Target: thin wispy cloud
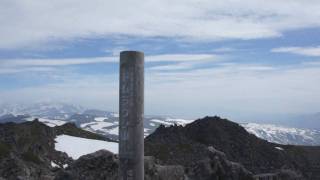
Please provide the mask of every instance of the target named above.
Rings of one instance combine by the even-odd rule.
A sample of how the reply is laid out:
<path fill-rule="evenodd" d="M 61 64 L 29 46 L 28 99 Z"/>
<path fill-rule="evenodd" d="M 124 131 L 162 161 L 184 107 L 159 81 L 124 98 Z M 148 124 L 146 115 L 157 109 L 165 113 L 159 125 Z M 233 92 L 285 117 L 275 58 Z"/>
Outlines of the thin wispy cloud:
<path fill-rule="evenodd" d="M 148 68 L 149 70 L 164 71 L 169 71 L 184 70 L 193 69 L 197 67 L 199 65 L 206 63 L 206 60 L 205 62 L 201 61 L 197 62 L 188 62 L 176 63 L 168 65 L 161 65 L 155 66 Z"/>
<path fill-rule="evenodd" d="M 74 58 L 48 59 L 20 59 L 0 60 L 0 66 L 5 67 L 30 66 L 64 66 L 75 65 L 88 64 L 107 63 L 115 63 L 117 58 L 113 57 L 100 57 L 94 58 L 96 57 L 92 58 Z"/>
<path fill-rule="evenodd" d="M 191 61 L 195 61 L 212 60 L 217 60 L 219 57 L 217 55 L 211 54 L 161 54 L 163 55 L 159 55 L 147 56 L 146 59 L 147 62 L 158 62 L 165 61 L 178 62 Z"/>
<path fill-rule="evenodd" d="M 18 73 L 35 72 L 42 72 L 40 73 L 49 72 L 56 71 L 56 69 L 55 68 L 47 67 L 25 67 L 23 68 L 1 68 L 0 72 L 0 76 L 2 74 L 14 74 Z"/>
<path fill-rule="evenodd" d="M 275 48 L 271 50 L 271 52 L 278 53 L 288 53 L 300 55 L 307 56 L 316 57 L 320 57 L 320 46 L 317 46 L 313 47 L 285 47 Z"/>
<path fill-rule="evenodd" d="M 22 66 L 60 66 L 83 65 L 88 64 L 111 63 L 119 63 L 119 56 L 106 56 L 104 57 L 99 57 L 77 58 L 73 58 L 43 59 L 12 59 L 0 60 L 0 67 L 16 67 L 18 68 Z M 145 59 L 147 63 L 150 62 L 179 62 L 210 61 L 217 61 L 222 59 L 223 57 L 212 54 L 163 54 L 157 55 L 146 56 Z"/>
<path fill-rule="evenodd" d="M 213 52 L 221 53 L 225 53 L 232 52 L 236 50 L 235 48 L 226 47 L 222 47 L 220 48 L 214 49 Z"/>

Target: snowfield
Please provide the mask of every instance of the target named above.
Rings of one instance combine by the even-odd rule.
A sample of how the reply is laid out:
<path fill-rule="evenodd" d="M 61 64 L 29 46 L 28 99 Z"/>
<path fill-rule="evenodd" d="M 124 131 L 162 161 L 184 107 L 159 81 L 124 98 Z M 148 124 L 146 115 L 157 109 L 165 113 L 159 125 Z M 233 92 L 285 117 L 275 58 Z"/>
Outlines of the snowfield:
<path fill-rule="evenodd" d="M 112 142 L 82 138 L 66 135 L 60 135 L 55 138 L 56 143 L 55 144 L 55 148 L 57 151 L 61 151 L 67 153 L 70 157 L 74 159 L 78 159 L 80 156 L 92 153 L 97 151 L 103 149 L 107 150 L 115 154 L 118 154 L 118 143 Z"/>
<path fill-rule="evenodd" d="M 95 121 L 103 122 L 103 121 L 108 119 L 108 117 L 97 117 L 96 116 Z"/>
<path fill-rule="evenodd" d="M 163 120 L 155 119 L 153 119 L 149 120 L 155 123 L 166 125 L 168 126 L 173 125 L 175 124 L 172 122 L 167 122 Z"/>
<path fill-rule="evenodd" d="M 271 142 L 288 145 L 286 144 L 297 145 L 319 145 L 320 143 L 320 132 L 316 130 L 304 129 L 280 126 L 276 125 L 268 124 L 246 123 L 248 124 L 241 124 L 249 133 L 253 134 L 262 139 L 264 139 L 270 142 Z"/>

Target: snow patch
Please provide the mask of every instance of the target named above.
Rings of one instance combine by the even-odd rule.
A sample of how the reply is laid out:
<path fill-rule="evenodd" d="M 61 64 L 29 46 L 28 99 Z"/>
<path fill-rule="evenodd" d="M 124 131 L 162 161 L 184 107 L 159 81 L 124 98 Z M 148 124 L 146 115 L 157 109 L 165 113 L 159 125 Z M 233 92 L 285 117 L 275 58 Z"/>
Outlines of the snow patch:
<path fill-rule="evenodd" d="M 54 167 L 59 168 L 61 167 L 52 161 L 51 162 L 51 166 Z"/>
<path fill-rule="evenodd" d="M 99 122 L 103 122 L 105 120 L 109 118 L 107 117 L 95 117 L 94 120 Z"/>
<path fill-rule="evenodd" d="M 275 149 L 282 151 L 284 151 L 284 149 L 280 147 L 275 147 Z"/>
<path fill-rule="evenodd" d="M 60 135 L 55 138 L 56 143 L 55 144 L 55 148 L 57 151 L 61 151 L 66 153 L 71 157 L 74 159 L 78 159 L 80 156 L 92 153 L 102 149 L 105 149 L 115 154 L 119 153 L 118 152 L 118 143 L 98 140 L 89 139 L 77 137 L 66 135 Z"/>
<path fill-rule="evenodd" d="M 116 135 L 120 134 L 119 133 L 119 127 L 115 127 L 117 128 L 114 128 L 110 130 L 109 129 L 109 134 Z"/>
<path fill-rule="evenodd" d="M 107 122 L 97 122 L 97 123 L 90 126 L 93 130 L 98 131 L 96 130 L 100 130 L 106 127 L 108 127 L 114 125 L 113 123 Z"/>

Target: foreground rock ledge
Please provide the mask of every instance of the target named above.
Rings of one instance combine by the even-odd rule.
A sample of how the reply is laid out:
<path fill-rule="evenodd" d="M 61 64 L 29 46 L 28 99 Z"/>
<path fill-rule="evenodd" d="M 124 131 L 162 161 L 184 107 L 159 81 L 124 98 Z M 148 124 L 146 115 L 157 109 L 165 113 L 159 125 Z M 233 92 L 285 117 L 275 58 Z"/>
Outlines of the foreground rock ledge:
<path fill-rule="evenodd" d="M 104 180 L 118 180 L 118 173 L 119 161 L 117 156 L 106 150 L 101 150 L 94 153 L 82 156 L 68 167 L 69 168 L 59 170 L 55 179 L 56 180 L 68 180 L 72 179 L 83 180 L 95 180 L 99 179 Z M 173 165 L 169 166 L 158 165 L 154 157 L 144 157 L 145 169 L 145 180 L 186 180 L 187 178 L 184 172 L 184 168 L 178 165 L 173 167 Z"/>

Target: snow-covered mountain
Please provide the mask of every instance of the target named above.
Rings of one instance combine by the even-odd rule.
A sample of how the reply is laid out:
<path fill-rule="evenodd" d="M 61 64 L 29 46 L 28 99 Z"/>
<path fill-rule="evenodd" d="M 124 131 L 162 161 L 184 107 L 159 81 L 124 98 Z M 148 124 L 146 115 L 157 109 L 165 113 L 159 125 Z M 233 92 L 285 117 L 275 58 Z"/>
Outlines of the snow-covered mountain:
<path fill-rule="evenodd" d="M 14 121 L 15 122 L 31 121 L 38 117 L 39 121 L 44 123 L 51 127 L 55 126 L 59 126 L 64 124 L 68 122 L 72 122 L 83 129 L 93 132 L 101 134 L 117 141 L 118 135 L 119 114 L 115 112 L 99 110 L 95 109 L 86 109 L 80 106 L 76 106 L 67 104 L 55 103 L 56 104 L 44 103 L 37 103 L 39 104 L 27 105 L 8 105 L 8 104 L 0 106 L 0 122 Z M 192 122 L 192 120 L 188 120 L 175 118 L 164 116 L 145 116 L 144 127 L 145 136 L 150 134 L 161 124 L 167 126 L 176 124 L 179 125 L 183 125 Z"/>
<path fill-rule="evenodd" d="M 110 138 L 114 139 L 118 139 L 118 130 L 119 132 L 118 123 L 119 122 L 118 117 L 95 117 L 93 121 L 87 123 L 83 123 L 79 126 L 84 129 L 89 131 L 94 132 L 105 135 Z M 184 125 L 193 121 L 191 120 L 180 119 L 168 117 L 154 116 L 146 116 L 144 122 L 144 135 L 147 136 L 153 132 L 157 127 L 162 124 L 166 126 L 174 125 L 175 124 L 180 125 Z"/>
<path fill-rule="evenodd" d="M 83 107 L 62 103 L 36 103 L 34 104 L 29 105 L 23 104 L 4 104 L 0 105 L 0 117 L 6 115 L 10 114 L 13 115 L 29 115 L 34 117 L 38 117 L 52 119 L 66 119 L 70 117 L 72 115 L 76 113 L 81 113 L 85 110 Z"/>
<path fill-rule="evenodd" d="M 111 112 L 109 116 L 99 116 L 84 114 L 77 114 L 73 115 L 68 119 L 63 120 L 55 119 L 42 118 L 38 118 L 39 121 L 44 123 L 51 127 L 58 126 L 62 125 L 68 122 L 72 122 L 83 129 L 89 131 L 96 133 L 101 134 L 109 138 L 114 140 L 118 140 L 119 123 L 119 119 L 118 114 Z M 147 136 L 150 134 L 158 127 L 162 124 L 166 126 L 174 125 L 175 124 L 180 125 L 184 125 L 193 121 L 191 120 L 180 119 L 168 117 L 153 116 L 145 117 L 144 124 L 144 135 Z M 34 117 L 23 117 L 25 121 L 30 121 L 34 120 Z"/>
<path fill-rule="evenodd" d="M 53 104 L 49 103 L 39 103 L 32 105 L 4 105 L 0 106 L 0 122 L 6 122 L 10 121 L 17 122 L 30 121 L 35 119 L 33 118 L 38 118 L 42 122 L 52 127 L 62 125 L 68 122 L 72 122 L 83 129 L 103 135 L 114 140 L 118 140 L 119 122 L 119 114 L 114 112 L 94 109 L 86 109 L 82 107 L 66 104 L 61 104 L 57 103 Z M 250 123 L 245 124 L 241 124 L 248 132 L 253 134 L 260 138 L 276 143 L 282 144 L 305 145 L 320 145 L 320 131 L 316 130 L 293 128 L 285 127 L 277 125 Z M 150 134 L 161 124 L 168 126 L 176 124 L 179 125 L 185 125 L 194 121 L 190 120 L 165 116 L 152 116 L 145 116 L 144 125 L 144 132 L 146 137 Z"/>
<path fill-rule="evenodd" d="M 320 145 L 320 131 L 307 129 L 303 129 L 288 127 L 281 126 L 269 124 L 268 124 L 246 123 L 248 124 L 241 124 L 248 132 L 255 135 L 260 138 L 267 140 L 271 142 L 282 144 L 299 145 Z"/>

